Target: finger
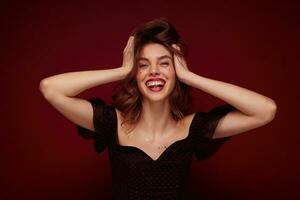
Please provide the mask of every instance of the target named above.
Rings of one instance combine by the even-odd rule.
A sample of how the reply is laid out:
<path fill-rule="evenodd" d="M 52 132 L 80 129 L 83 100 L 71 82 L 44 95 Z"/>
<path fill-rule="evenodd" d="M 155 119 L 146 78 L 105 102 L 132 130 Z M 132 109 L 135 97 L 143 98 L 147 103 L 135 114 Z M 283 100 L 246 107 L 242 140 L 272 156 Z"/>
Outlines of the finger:
<path fill-rule="evenodd" d="M 130 46 L 132 46 L 134 41 L 134 37 L 132 36 L 131 35 L 128 41 L 128 46 L 132 47 Z"/>
<path fill-rule="evenodd" d="M 131 45 L 134 37 L 132 36 L 130 36 L 127 42 L 126 46 L 124 50 L 126 50 L 130 47 L 133 45 Z"/>
<path fill-rule="evenodd" d="M 175 49 L 180 50 L 180 49 L 179 45 L 175 44 L 172 44 L 172 45 Z"/>
<path fill-rule="evenodd" d="M 133 36 L 130 36 L 127 42 L 127 44 L 130 44 L 133 38 Z"/>
<path fill-rule="evenodd" d="M 130 43 L 131 44 L 133 44 L 134 40 L 134 36 L 131 36 Z"/>

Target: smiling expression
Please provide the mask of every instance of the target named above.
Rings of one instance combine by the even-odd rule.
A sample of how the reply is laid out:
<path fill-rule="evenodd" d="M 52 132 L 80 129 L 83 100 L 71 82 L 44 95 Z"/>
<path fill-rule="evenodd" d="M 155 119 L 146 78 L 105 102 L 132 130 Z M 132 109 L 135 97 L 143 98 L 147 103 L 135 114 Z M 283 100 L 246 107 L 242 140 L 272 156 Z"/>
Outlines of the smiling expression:
<path fill-rule="evenodd" d="M 176 75 L 173 64 L 172 56 L 168 49 L 162 45 L 157 43 L 149 43 L 144 46 L 141 51 L 137 63 L 137 72 L 136 76 L 137 82 L 138 87 L 142 95 L 144 100 L 146 99 L 152 101 L 159 101 L 167 99 L 171 93 L 175 85 Z"/>

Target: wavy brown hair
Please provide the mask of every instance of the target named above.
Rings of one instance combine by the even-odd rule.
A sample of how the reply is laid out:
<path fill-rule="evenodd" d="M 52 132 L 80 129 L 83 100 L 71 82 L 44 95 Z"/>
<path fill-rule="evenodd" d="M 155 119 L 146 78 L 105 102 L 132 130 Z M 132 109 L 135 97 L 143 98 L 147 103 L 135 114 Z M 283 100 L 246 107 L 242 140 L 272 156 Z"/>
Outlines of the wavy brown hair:
<path fill-rule="evenodd" d="M 139 90 L 136 82 L 137 64 L 137 60 L 144 45 L 151 43 L 157 43 L 163 45 L 169 51 L 173 59 L 175 54 L 179 56 L 184 57 L 187 45 L 179 38 L 181 37 L 167 18 L 158 18 L 140 25 L 131 33 L 134 37 L 134 65 L 132 69 L 123 80 L 118 83 L 114 88 L 112 97 L 114 106 L 121 111 L 124 120 L 121 125 L 133 125 L 139 121 L 142 109 L 142 95 Z M 170 111 L 173 119 L 177 121 L 183 118 L 188 111 L 191 101 L 190 90 L 189 86 L 179 80 L 176 75 L 176 81 L 175 86 L 169 97 Z M 171 46 L 172 44 L 176 44 L 180 47 L 181 51 L 179 51 Z"/>

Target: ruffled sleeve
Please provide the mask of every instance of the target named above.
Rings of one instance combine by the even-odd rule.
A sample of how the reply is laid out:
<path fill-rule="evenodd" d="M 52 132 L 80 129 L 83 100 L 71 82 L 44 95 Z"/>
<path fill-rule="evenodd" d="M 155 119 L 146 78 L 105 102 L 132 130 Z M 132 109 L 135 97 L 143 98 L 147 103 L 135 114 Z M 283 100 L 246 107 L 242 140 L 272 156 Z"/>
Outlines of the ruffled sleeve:
<path fill-rule="evenodd" d="M 92 97 L 87 100 L 91 103 L 91 104 L 93 108 L 93 122 L 95 130 L 96 131 L 92 131 L 83 127 L 76 125 L 77 131 L 78 134 L 85 139 L 92 139 L 94 142 L 94 148 L 97 153 L 100 153 L 105 150 L 105 149 L 110 142 L 111 142 L 114 131 L 116 131 L 116 115 L 115 110 L 112 105 L 107 105 L 103 100 L 97 97 Z"/>
<path fill-rule="evenodd" d="M 213 138 L 214 132 L 218 124 L 219 120 L 229 112 L 237 109 L 228 103 L 223 105 L 217 106 L 207 112 L 196 112 L 193 121 L 191 125 L 191 129 L 195 155 L 198 161 L 207 159 L 218 151 L 225 142 L 232 138 L 232 136 L 229 136 L 221 138 Z"/>

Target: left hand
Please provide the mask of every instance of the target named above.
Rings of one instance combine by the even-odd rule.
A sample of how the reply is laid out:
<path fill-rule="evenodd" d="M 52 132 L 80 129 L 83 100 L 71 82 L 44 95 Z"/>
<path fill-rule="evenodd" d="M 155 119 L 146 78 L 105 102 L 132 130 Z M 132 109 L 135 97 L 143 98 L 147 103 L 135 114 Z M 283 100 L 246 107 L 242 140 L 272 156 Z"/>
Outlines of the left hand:
<path fill-rule="evenodd" d="M 190 71 L 187 66 L 186 62 L 184 58 L 179 56 L 175 54 L 174 55 L 174 65 L 176 66 L 174 66 L 176 73 L 177 76 L 180 81 L 181 81 L 185 78 L 183 77 L 186 76 L 187 72 L 191 72 Z M 172 48 L 173 46 L 174 48 L 179 50 L 180 52 L 180 47 L 178 45 L 174 44 L 172 44 Z"/>

